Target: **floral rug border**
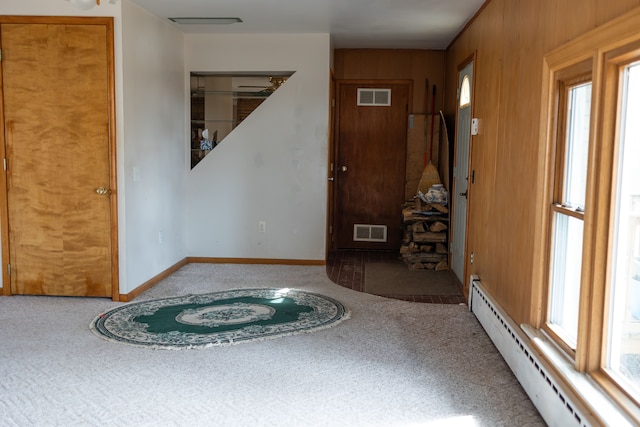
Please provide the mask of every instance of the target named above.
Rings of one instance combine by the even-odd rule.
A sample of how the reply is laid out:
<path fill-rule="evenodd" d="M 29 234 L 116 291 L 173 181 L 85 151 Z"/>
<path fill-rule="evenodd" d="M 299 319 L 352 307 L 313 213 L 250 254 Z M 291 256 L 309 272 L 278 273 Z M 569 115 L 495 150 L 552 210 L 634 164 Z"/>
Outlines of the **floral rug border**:
<path fill-rule="evenodd" d="M 118 342 L 141 347 L 156 349 L 188 349 L 230 345 L 312 332 L 332 327 L 349 318 L 350 314 L 343 304 L 333 298 L 311 292 L 286 288 L 248 288 L 149 300 L 124 304 L 99 315 L 90 323 L 90 330 L 98 336 L 109 341 Z M 192 325 L 208 332 L 194 333 L 171 330 L 157 333 L 149 330 L 150 323 L 145 322 L 165 307 L 191 307 L 180 311 L 175 318 L 176 325 Z M 278 315 L 278 301 L 285 299 L 301 311 L 296 314 L 284 313 L 297 319 L 279 323 L 266 324 L 269 320 Z M 225 302 L 239 298 L 264 300 L 264 304 L 260 303 Z M 226 325 L 233 325 L 231 330 L 215 331 Z"/>

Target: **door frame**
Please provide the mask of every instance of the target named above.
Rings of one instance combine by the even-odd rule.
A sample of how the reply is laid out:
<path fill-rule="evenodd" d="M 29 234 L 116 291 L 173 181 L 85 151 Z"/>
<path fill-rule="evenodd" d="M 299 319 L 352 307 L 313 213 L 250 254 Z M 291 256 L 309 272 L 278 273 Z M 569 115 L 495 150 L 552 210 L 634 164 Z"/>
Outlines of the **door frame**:
<path fill-rule="evenodd" d="M 106 30 L 107 46 L 107 76 L 108 98 L 108 136 L 109 152 L 110 218 L 111 254 L 111 275 L 112 301 L 120 301 L 119 285 L 118 216 L 117 193 L 116 116 L 115 90 L 114 29 L 113 17 L 80 17 L 38 16 L 0 16 L 0 24 L 41 24 L 64 25 L 93 25 L 104 26 Z M 11 278 L 9 274 L 10 254 L 9 224 L 8 211 L 7 176 L 6 171 L 0 174 L 0 227 L 2 254 L 2 285 L 4 296 L 12 295 L 11 288 Z M 0 156 L 6 160 L 6 132 L 4 124 L 4 103 L 0 101 Z M 0 65 L 0 100 L 4 99 L 3 90 L 3 71 Z"/>
<path fill-rule="evenodd" d="M 333 233 L 334 227 L 334 213 L 335 181 L 334 166 L 336 153 L 335 150 L 335 122 L 337 118 L 336 106 L 337 102 L 336 97 L 336 79 L 333 70 L 330 70 L 329 107 L 329 122 L 328 145 L 328 164 L 327 177 L 328 181 L 327 190 L 327 216 L 325 242 L 325 259 L 328 259 L 330 250 L 334 249 L 334 237 Z"/>
<path fill-rule="evenodd" d="M 468 284 L 466 279 L 469 268 L 468 245 L 469 247 L 469 218 L 469 214 L 472 203 L 472 195 L 471 186 L 473 182 L 472 172 L 474 137 L 469 129 L 469 149 L 467 175 L 470 179 L 467 186 L 467 202 L 465 222 L 465 238 L 462 253 L 463 260 L 462 285 L 463 289 L 468 293 Z M 458 84 L 460 80 L 460 74 L 463 69 L 471 63 L 473 63 L 473 79 L 471 89 L 471 97 L 470 114 L 472 119 L 474 116 L 476 69 L 476 52 L 473 53 L 458 64 L 456 78 L 456 94 L 457 92 L 455 107 L 454 137 L 453 141 L 454 153 L 452 157 L 455 168 L 457 157 L 459 99 Z M 455 213 L 455 204 L 451 203 L 451 224 L 450 229 L 449 242 L 453 242 L 453 221 Z M 452 182 L 451 200 L 457 190 Z M 453 257 L 451 251 L 450 269 L 453 273 Z"/>
<path fill-rule="evenodd" d="M 406 85 L 408 90 L 407 102 L 408 110 L 406 113 L 407 119 L 413 108 L 413 87 L 414 81 L 409 79 L 335 79 L 333 90 L 334 103 L 333 107 L 332 134 L 332 149 L 330 146 L 329 161 L 329 185 L 332 187 L 329 212 L 331 212 L 328 234 L 329 238 L 328 246 L 329 250 L 337 250 L 337 243 L 335 233 L 337 229 L 338 217 L 337 219 L 338 189 L 336 186 L 335 162 L 338 157 L 341 142 L 339 137 L 340 123 L 340 110 L 339 106 L 340 102 L 338 98 L 341 84 L 370 85 Z M 407 141 L 405 137 L 405 166 L 404 174 L 406 183 L 406 147 Z"/>

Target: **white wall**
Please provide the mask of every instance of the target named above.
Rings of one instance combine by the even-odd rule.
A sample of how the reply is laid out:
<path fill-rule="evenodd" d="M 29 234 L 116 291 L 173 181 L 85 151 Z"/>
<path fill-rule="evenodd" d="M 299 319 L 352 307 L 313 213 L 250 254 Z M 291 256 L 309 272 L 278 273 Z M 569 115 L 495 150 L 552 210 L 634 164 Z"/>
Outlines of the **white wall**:
<path fill-rule="evenodd" d="M 128 293 L 144 282 L 186 257 L 186 204 L 185 189 L 187 148 L 185 113 L 188 109 L 185 104 L 184 35 L 170 24 L 132 3 L 125 0 L 122 7 L 123 31 L 123 119 L 120 125 L 124 143 L 119 146 L 119 210 L 121 293 Z"/>
<path fill-rule="evenodd" d="M 185 88 L 188 88 L 189 71 L 241 72 L 246 71 L 295 71 L 294 75 L 257 109 L 189 173 L 187 196 L 187 243 L 189 255 L 203 257 L 258 258 L 325 260 L 328 139 L 330 39 L 328 34 L 196 35 L 186 34 Z M 266 233 L 258 233 L 258 221 L 266 221 Z"/>
<path fill-rule="evenodd" d="M 118 180 L 120 293 L 128 293 L 186 256 L 325 260 L 327 175 L 328 89 L 330 56 L 329 35 L 240 35 L 228 36 L 184 35 L 167 23 L 126 0 L 121 0 L 114 5 L 106 1 L 89 11 L 80 11 L 64 0 L 0 0 L 0 14 L 13 15 L 114 16 Z M 189 75 L 190 71 L 296 71 L 293 77 L 191 172 L 188 154 Z M 267 221 L 267 233 L 257 234 L 257 221 Z"/>
<path fill-rule="evenodd" d="M 65 0 L 0 0 L 0 13 L 7 15 L 114 16 L 114 29 L 118 174 L 118 179 L 120 293 L 128 293 L 186 256 L 185 209 L 185 135 L 184 40 L 183 35 L 169 24 L 150 14 L 127 0 L 121 0 L 114 5 L 106 1 L 88 11 L 78 10 Z M 139 172 L 134 180 L 134 167 Z M 162 244 L 158 241 L 162 232 Z"/>
<path fill-rule="evenodd" d="M 51 16 L 110 16 L 119 17 L 121 8 L 120 2 L 112 4 L 107 0 L 101 2 L 102 4 L 89 10 L 80 10 L 74 7 L 69 1 L 63 0 L 0 0 L 0 14 L 5 15 L 28 15 Z"/>

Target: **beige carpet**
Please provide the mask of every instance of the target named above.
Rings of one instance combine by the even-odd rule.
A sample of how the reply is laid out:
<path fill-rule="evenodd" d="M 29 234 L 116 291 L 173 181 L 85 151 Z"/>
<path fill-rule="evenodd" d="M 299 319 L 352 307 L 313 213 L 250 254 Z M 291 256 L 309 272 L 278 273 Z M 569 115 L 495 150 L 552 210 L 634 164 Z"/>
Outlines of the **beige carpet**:
<path fill-rule="evenodd" d="M 366 263 L 364 268 L 365 272 L 364 288 L 365 292 L 377 295 L 462 295 L 461 291 L 458 286 L 457 282 L 452 273 L 448 271 L 411 270 L 402 262 L 393 263 L 385 262 L 377 263 Z"/>
<path fill-rule="evenodd" d="M 22 296 L 0 297 L 0 426 L 22 427 L 87 426 L 148 427 L 167 426 L 276 427 L 446 427 L 541 427 L 546 425 L 474 315 L 464 305 L 420 304 L 375 296 L 338 286 L 329 280 L 324 266 L 189 264 L 138 297 L 136 301 L 245 288 L 272 287 L 299 289 L 337 299 L 351 311 L 351 318 L 332 328 L 316 332 L 230 346 L 193 350 L 152 350 L 102 340 L 89 331 L 89 324 L 96 315 L 123 305 L 104 298 L 68 298 Z"/>

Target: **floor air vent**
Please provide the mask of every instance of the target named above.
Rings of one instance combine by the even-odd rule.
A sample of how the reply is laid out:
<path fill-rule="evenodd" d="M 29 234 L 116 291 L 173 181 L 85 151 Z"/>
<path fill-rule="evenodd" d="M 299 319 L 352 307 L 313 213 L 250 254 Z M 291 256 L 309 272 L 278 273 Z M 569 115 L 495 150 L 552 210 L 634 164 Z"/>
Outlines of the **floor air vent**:
<path fill-rule="evenodd" d="M 380 242 L 387 242 L 387 227 L 383 225 L 355 224 L 354 225 L 354 230 L 353 241 Z"/>

